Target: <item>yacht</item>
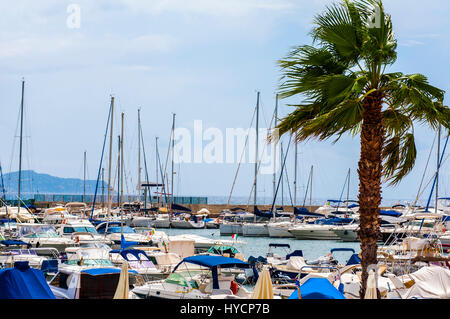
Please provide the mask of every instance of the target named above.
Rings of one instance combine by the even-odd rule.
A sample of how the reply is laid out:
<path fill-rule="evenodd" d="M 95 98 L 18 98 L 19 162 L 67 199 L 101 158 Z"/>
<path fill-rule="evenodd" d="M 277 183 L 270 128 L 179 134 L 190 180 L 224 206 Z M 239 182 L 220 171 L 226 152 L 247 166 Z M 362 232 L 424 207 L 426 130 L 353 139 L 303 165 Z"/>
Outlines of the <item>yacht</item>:
<path fill-rule="evenodd" d="M 63 250 L 67 247 L 73 246 L 77 243 L 73 239 L 60 236 L 56 229 L 53 225 L 39 224 L 17 224 L 18 228 L 18 239 L 37 248 L 42 247 L 50 247 L 55 248 L 59 251 Z"/>

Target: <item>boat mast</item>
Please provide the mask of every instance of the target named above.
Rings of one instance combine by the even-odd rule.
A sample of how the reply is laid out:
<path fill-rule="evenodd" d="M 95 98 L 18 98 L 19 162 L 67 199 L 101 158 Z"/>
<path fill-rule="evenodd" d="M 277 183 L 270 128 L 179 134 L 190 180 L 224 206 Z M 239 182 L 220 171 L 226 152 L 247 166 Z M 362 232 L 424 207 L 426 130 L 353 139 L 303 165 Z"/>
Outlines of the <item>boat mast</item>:
<path fill-rule="evenodd" d="M 120 168 L 120 185 L 121 183 L 120 192 L 120 202 L 122 206 L 123 204 L 123 188 L 124 168 L 124 154 L 123 150 L 124 138 L 124 114 L 122 111 L 121 116 L 121 132 L 120 151 L 121 154 L 120 159 L 120 163 L 121 161 Z"/>
<path fill-rule="evenodd" d="M 174 113 L 173 112 L 173 116 L 172 135 L 172 149 L 171 168 L 171 208 L 171 210 L 174 203 L 174 134 L 175 122 L 175 118 L 176 114 Z"/>
<path fill-rule="evenodd" d="M 141 200 L 141 142 L 140 119 L 140 109 L 138 109 L 138 202 L 140 206 Z"/>
<path fill-rule="evenodd" d="M 18 214 L 20 211 L 21 191 L 21 183 L 22 163 L 22 154 L 23 134 L 23 119 L 24 99 L 24 84 L 25 82 L 23 78 L 22 81 L 22 91 L 21 104 L 21 108 L 20 115 L 21 113 L 20 120 L 20 136 L 19 157 L 19 166 L 18 187 L 18 204 L 17 202 Z"/>
<path fill-rule="evenodd" d="M 310 187 L 310 209 L 313 209 L 311 208 L 312 206 L 312 187 L 313 183 L 312 185 L 313 177 L 313 164 L 311 167 L 311 172 Z"/>
<path fill-rule="evenodd" d="M 102 168 L 101 172 L 102 170 L 102 210 L 103 212 L 105 202 L 104 191 L 105 186 L 104 181 L 104 168 Z"/>
<path fill-rule="evenodd" d="M 258 157 L 258 152 L 259 126 L 259 105 L 260 93 L 258 90 L 257 94 L 256 115 L 256 128 L 255 153 L 255 157 L 254 178 L 254 204 L 256 207 L 257 201 L 257 177 Z M 256 223 L 256 215 L 254 215 L 254 220 Z"/>
<path fill-rule="evenodd" d="M 155 165 L 156 171 L 156 183 L 158 186 L 158 138 L 156 135 L 155 140 L 155 161 L 156 167 Z M 161 206 L 160 199 L 160 195 L 159 197 L 157 193 L 157 205 L 160 206 Z M 160 187 L 156 186 L 156 190 L 158 193 L 159 188 Z M 163 188 L 159 189 L 162 190 L 162 189 Z M 161 192 L 160 190 L 159 192 Z"/>
<path fill-rule="evenodd" d="M 437 153 L 437 165 L 436 180 L 436 184 L 435 203 L 435 214 L 439 213 L 438 212 L 437 210 L 438 202 L 438 191 L 439 177 L 440 159 L 440 143 L 441 131 L 441 127 L 439 124 L 438 129 L 438 134 Z"/>
<path fill-rule="evenodd" d="M 119 141 L 120 167 L 120 172 L 119 170 L 120 177 L 119 182 L 120 180 L 120 198 L 119 205 L 121 216 L 121 236 L 123 236 L 123 185 L 124 165 L 123 150 L 124 130 L 124 114 L 122 111 L 121 116 L 121 136 Z"/>
<path fill-rule="evenodd" d="M 294 187 L 294 206 L 296 206 L 297 201 L 296 203 L 297 185 L 297 161 L 298 147 L 296 139 L 294 141 L 295 145 L 294 160 L 294 183 L 293 181 Z"/>
<path fill-rule="evenodd" d="M 274 148 L 274 163 L 273 182 L 273 195 L 275 198 L 276 188 L 276 162 L 277 158 L 276 151 L 276 145 L 277 141 L 275 141 Z M 278 103 L 278 94 L 276 94 L 275 103 L 274 122 L 274 127 L 275 129 L 277 125 L 277 121 Z"/>
<path fill-rule="evenodd" d="M 349 167 L 348 173 L 347 180 L 348 178 L 347 185 L 347 199 L 346 210 L 348 213 L 349 200 L 349 196 L 350 180 L 350 174 L 351 170 Z"/>
<path fill-rule="evenodd" d="M 283 209 L 284 203 L 284 172 L 283 170 L 281 173 L 281 205 Z M 281 142 L 281 160 L 282 161 L 284 157 L 283 147 L 283 143 Z"/>
<path fill-rule="evenodd" d="M 111 178 L 112 158 L 112 154 L 113 134 L 113 126 L 114 120 L 113 122 L 114 116 L 114 98 L 112 95 L 111 100 L 111 119 L 110 136 L 109 157 L 109 166 L 108 171 L 109 169 L 108 176 L 108 193 L 107 191 L 108 197 L 107 210 L 108 222 L 109 220 L 109 216 L 111 208 L 110 194 L 111 190 Z"/>
<path fill-rule="evenodd" d="M 118 145 L 117 143 L 118 149 L 118 159 L 117 166 L 118 164 L 117 171 L 118 176 L 117 181 L 117 202 L 119 209 L 121 208 L 120 193 L 121 186 L 120 182 L 121 178 L 121 151 L 120 153 L 121 147 L 121 137 L 122 136 L 118 135 Z M 114 195 L 113 196 L 114 198 Z"/>
<path fill-rule="evenodd" d="M 85 195 L 86 197 L 86 151 L 84 151 L 84 162 L 83 160 L 84 166 L 84 175 L 83 192 L 83 200 L 81 201 L 85 202 L 86 198 Z"/>

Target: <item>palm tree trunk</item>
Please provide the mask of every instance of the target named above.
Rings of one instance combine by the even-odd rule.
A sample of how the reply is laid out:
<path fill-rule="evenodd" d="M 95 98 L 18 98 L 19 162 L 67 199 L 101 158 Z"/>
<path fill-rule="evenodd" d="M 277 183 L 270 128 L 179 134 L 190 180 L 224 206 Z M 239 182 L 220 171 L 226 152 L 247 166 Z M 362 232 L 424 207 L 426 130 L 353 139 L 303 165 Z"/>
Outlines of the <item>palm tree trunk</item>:
<path fill-rule="evenodd" d="M 365 98 L 364 102 L 363 119 L 361 130 L 361 147 L 360 160 L 358 164 L 359 186 L 360 224 L 360 228 L 358 232 L 358 236 L 360 240 L 361 254 L 362 278 L 360 293 L 360 298 L 363 299 L 365 295 L 368 275 L 367 267 L 373 264 L 377 264 L 377 241 L 381 238 L 379 214 L 381 199 L 382 154 L 384 138 L 384 129 L 382 123 L 382 100 L 381 93 L 376 91 Z M 381 297 L 378 290 L 378 298 Z"/>

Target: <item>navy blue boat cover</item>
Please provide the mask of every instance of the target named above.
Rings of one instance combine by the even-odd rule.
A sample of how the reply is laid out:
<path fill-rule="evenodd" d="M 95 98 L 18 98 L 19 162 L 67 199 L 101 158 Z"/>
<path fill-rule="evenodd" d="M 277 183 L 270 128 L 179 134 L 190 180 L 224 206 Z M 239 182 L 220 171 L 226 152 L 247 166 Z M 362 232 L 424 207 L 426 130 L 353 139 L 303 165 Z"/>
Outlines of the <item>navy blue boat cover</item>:
<path fill-rule="evenodd" d="M 0 270 L 0 299 L 55 299 L 54 295 L 46 281 L 43 273 L 41 270 L 30 268 L 27 261 L 23 262 L 17 262 L 14 264 L 14 268 L 9 268 Z"/>

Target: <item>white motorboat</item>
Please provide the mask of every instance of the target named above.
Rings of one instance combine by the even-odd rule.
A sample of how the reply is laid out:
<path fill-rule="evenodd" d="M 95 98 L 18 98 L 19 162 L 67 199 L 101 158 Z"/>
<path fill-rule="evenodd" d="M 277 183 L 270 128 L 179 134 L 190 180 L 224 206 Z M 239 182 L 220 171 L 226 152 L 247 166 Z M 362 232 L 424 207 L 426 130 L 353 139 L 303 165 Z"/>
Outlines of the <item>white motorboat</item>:
<path fill-rule="evenodd" d="M 6 218 L 15 220 L 20 223 L 34 223 L 36 219 L 36 216 L 32 214 L 29 210 L 23 207 L 18 208 L 18 207 L 7 206 L 4 206 L 0 207 L 0 216 L 1 220 Z"/>
<path fill-rule="evenodd" d="M 110 259 L 115 265 L 120 267 L 125 260 L 130 268 L 130 269 L 134 270 L 140 275 L 141 275 L 146 282 L 150 281 L 159 280 L 167 277 L 168 273 L 164 270 L 166 269 L 157 268 L 150 258 L 143 250 L 133 249 L 123 249 L 119 250 L 113 250 L 109 252 L 110 256 Z"/>
<path fill-rule="evenodd" d="M 93 224 L 89 220 L 76 218 L 77 219 L 69 219 L 65 220 L 63 224 L 56 226 L 58 231 L 61 236 L 73 239 L 77 244 L 84 244 L 96 242 L 111 245 L 113 242 L 109 239 L 99 234 Z"/>
<path fill-rule="evenodd" d="M 190 229 L 198 229 L 205 228 L 205 223 L 204 219 L 207 215 L 184 214 L 183 214 L 182 215 L 177 217 L 178 218 L 172 218 L 171 223 L 171 227 L 175 228 Z"/>
<path fill-rule="evenodd" d="M 37 224 L 26 224 L 18 224 L 18 239 L 23 241 L 37 248 L 40 247 L 50 247 L 55 248 L 59 251 L 63 250 L 67 247 L 73 246 L 76 244 L 73 239 L 60 236 L 57 231 L 53 225 Z"/>
<path fill-rule="evenodd" d="M 68 260 L 59 265 L 57 274 L 49 280 L 49 286 L 57 299 L 112 299 L 116 291 L 118 285 L 121 269 L 117 267 L 108 259 L 107 252 L 100 249 L 83 248 L 79 248 L 69 249 Z M 137 272 L 133 270 L 128 270 L 131 286 L 136 280 Z"/>
<path fill-rule="evenodd" d="M 224 299 L 247 299 L 252 294 L 243 287 L 238 285 L 234 280 L 234 275 L 224 275 L 221 270 L 227 268 L 248 268 L 251 266 L 245 262 L 238 259 L 212 255 L 199 255 L 185 258 L 176 266 L 171 274 L 165 280 L 152 282 L 136 287 L 131 291 L 135 298 L 146 299 L 151 299 L 155 298 L 164 299 L 213 299 L 217 298 Z"/>
<path fill-rule="evenodd" d="M 139 233 L 129 226 L 123 225 L 119 222 L 104 222 L 97 225 L 96 228 L 97 232 L 109 240 L 113 242 L 112 247 L 115 248 L 120 248 L 122 240 L 122 234 L 125 241 L 128 242 L 133 242 L 136 244 L 133 246 L 142 245 L 152 246 L 152 237 L 151 233 L 146 234 L 141 232 Z"/>
<path fill-rule="evenodd" d="M 57 207 L 48 208 L 44 210 L 44 214 L 43 217 L 42 222 L 46 224 L 59 225 L 70 219 L 78 219 L 78 216 L 70 214 L 67 209 L 66 207 L 60 206 L 55 206 Z"/>

